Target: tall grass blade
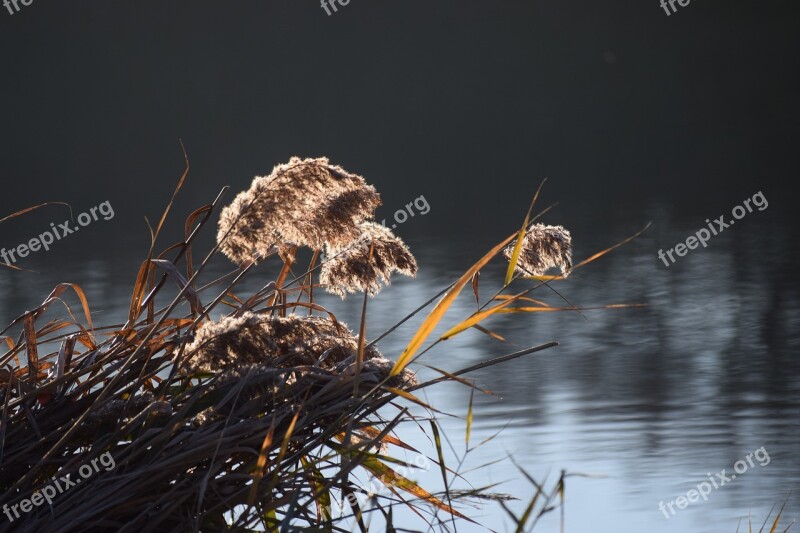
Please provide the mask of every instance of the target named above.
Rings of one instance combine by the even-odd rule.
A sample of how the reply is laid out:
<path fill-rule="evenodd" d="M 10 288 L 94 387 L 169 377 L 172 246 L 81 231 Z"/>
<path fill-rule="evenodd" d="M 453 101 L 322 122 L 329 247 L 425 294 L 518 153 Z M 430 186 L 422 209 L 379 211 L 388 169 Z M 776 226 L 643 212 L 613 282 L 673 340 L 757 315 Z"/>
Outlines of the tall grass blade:
<path fill-rule="evenodd" d="M 262 443 L 261 448 L 256 464 L 256 468 L 253 474 L 253 480 L 248 499 L 248 506 L 252 507 L 255 503 L 258 493 L 258 487 L 266 469 L 268 458 L 268 454 L 273 441 L 275 427 L 274 422 L 270 426 L 267 432 Z"/>
<path fill-rule="evenodd" d="M 521 252 L 524 239 L 526 234 L 531 213 L 540 191 L 546 180 L 546 177 L 539 186 L 534 196 L 524 220 L 522 227 L 519 232 L 517 238 L 509 263 L 503 285 L 508 286 L 512 281 L 519 257 Z"/>
<path fill-rule="evenodd" d="M 28 372 L 31 384 L 35 387 L 38 381 L 39 367 L 39 363 L 37 343 L 37 338 L 33 314 L 29 314 L 25 317 L 24 324 L 24 330 L 26 350 L 28 365 Z"/>
<path fill-rule="evenodd" d="M 62 205 L 67 206 L 70 212 L 70 219 L 73 219 L 72 213 L 72 209 L 69 203 L 63 202 L 54 202 L 46 202 L 33 206 L 26 208 L 6 216 L 0 219 L 0 224 L 10 219 L 12 219 L 45 206 L 50 205 Z"/>
<path fill-rule="evenodd" d="M 387 486 L 405 491 L 426 502 L 452 515 L 466 520 L 474 524 L 475 522 L 443 502 L 414 482 L 402 476 L 380 461 L 374 455 L 370 454 L 363 460 L 361 466 L 369 471 Z"/>
<path fill-rule="evenodd" d="M 439 465 L 448 505 L 452 506 L 452 503 L 450 495 L 449 483 L 447 477 L 447 469 L 443 453 L 442 445 L 438 427 L 435 420 L 431 420 L 430 423 L 434 439 L 434 443 L 436 448 Z"/>
<path fill-rule="evenodd" d="M 327 533 L 332 531 L 332 501 L 330 491 L 322 481 L 324 477 L 309 458 L 304 455 L 301 459 L 302 466 L 307 470 L 310 483 L 314 491 L 314 498 L 317 508 L 317 516 L 323 523 L 322 531 Z"/>
<path fill-rule="evenodd" d="M 466 422 L 465 440 L 467 448 L 469 447 L 469 444 L 473 419 L 473 407 L 474 389 L 471 389 L 467 415 Z"/>
<path fill-rule="evenodd" d="M 478 324 L 485 319 L 489 317 L 515 302 L 516 299 L 527 293 L 519 293 L 515 298 L 511 298 L 491 308 L 475 313 L 468 318 L 449 330 L 440 337 L 441 340 L 446 340 Z"/>
<path fill-rule="evenodd" d="M 486 254 L 467 271 L 459 279 L 434 308 L 418 330 L 395 364 L 390 375 L 394 376 L 400 373 L 410 362 L 414 355 L 433 331 L 466 284 L 471 278 L 493 258 L 513 239 L 515 235 L 510 235 Z"/>

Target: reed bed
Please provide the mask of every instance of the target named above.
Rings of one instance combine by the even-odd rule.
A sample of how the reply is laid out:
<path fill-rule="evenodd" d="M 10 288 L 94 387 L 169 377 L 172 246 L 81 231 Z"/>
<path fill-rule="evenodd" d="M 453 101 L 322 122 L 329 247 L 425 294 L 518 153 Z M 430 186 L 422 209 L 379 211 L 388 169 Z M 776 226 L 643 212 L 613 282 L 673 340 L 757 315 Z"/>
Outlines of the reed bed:
<path fill-rule="evenodd" d="M 321 159 L 294 159 L 263 176 L 220 211 L 223 194 L 186 217 L 184 239 L 156 253 L 157 240 L 188 174 L 189 163 L 152 235 L 152 244 L 134 282 L 127 320 L 120 324 L 94 325 L 88 300 L 78 285 L 61 283 L 36 308 L 21 315 L 0 333 L 7 349 L 0 359 L 0 508 L 19 510 L 0 518 L 1 531 L 336 531 L 401 530 L 406 524 L 396 524 L 397 505 L 403 505 L 431 527 L 453 530 L 459 521 L 472 521 L 466 509 L 476 502 L 499 501 L 522 531 L 563 504 L 565 472 L 547 488 L 519 469 L 531 482 L 531 499 L 522 515 L 516 516 L 490 487 L 461 492 L 449 489 L 460 474 L 446 465 L 435 408 L 418 399 L 417 391 L 449 380 L 484 394 L 466 374 L 555 346 L 555 341 L 497 357 L 468 368 L 436 370 L 439 377 L 420 384 L 411 368 L 432 348 L 472 327 L 499 339 L 482 324 L 495 314 L 581 310 L 568 303 L 556 307 L 530 296 L 631 239 L 572 265 L 570 234 L 563 228 L 539 224 L 529 211 L 520 230 L 507 236 L 452 283 L 399 323 L 430 307 L 429 313 L 402 353 L 390 359 L 379 352 L 380 340 L 394 328 L 372 341 L 366 339 L 367 303 L 394 274 L 415 275 L 417 262 L 402 240 L 372 220 L 380 195 L 361 178 Z M 451 304 L 467 286 L 480 302 L 478 273 L 500 254 L 509 260 L 506 282 L 471 314 L 435 336 Z M 364 299 L 361 322 L 355 332 L 314 299 L 320 290 Z M 430 492 L 402 473 L 418 466 L 403 459 L 405 452 L 424 454 L 441 474 L 444 490 Z M 19 503 L 65 477 L 80 481 L 45 503 L 26 510 Z M 252 295 L 237 294 L 237 285 L 260 264 L 275 277 Z M 193 247 L 199 233 L 218 216 L 217 244 L 197 263 Z M 206 267 L 221 252 L 236 264 L 227 276 L 201 283 Z M 424 432 L 434 444 L 430 450 L 417 450 L 405 442 L 408 429 Z M 309 266 L 296 276 L 297 250 L 303 246 L 313 251 Z M 115 464 L 83 478 L 85 468 L 106 454 Z M 377 478 L 387 491 L 375 495 L 363 480 Z M 409 413 L 409 404 L 420 405 L 431 415 L 422 419 Z M 473 411 L 469 402 L 465 431 L 468 442 Z M 53 318 L 55 306 L 66 310 L 66 317 Z M 552 267 L 560 267 L 560 274 L 545 274 Z"/>

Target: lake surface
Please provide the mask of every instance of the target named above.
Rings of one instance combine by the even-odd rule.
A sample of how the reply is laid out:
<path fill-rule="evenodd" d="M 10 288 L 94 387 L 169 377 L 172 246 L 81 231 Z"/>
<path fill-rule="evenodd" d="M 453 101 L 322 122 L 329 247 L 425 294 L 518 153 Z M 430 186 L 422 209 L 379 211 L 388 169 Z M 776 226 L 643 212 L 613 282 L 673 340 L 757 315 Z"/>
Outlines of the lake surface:
<path fill-rule="evenodd" d="M 440 345 L 425 356 L 424 362 L 452 371 L 525 347 L 556 340 L 561 346 L 468 375 L 496 395 L 476 395 L 471 446 L 499 432 L 495 440 L 468 453 L 461 472 L 511 456 L 535 478 L 555 480 L 562 469 L 577 475 L 566 480 L 566 532 L 734 532 L 739 519 L 751 513 L 758 529 L 775 503 L 779 506 L 793 488 L 782 524 L 800 516 L 800 362 L 798 255 L 793 227 L 766 212 L 753 214 L 668 268 L 656 256 L 657 249 L 671 247 L 704 226 L 702 216 L 671 220 L 667 210 L 655 208 L 636 219 L 655 222 L 645 235 L 553 286 L 575 305 L 592 306 L 616 303 L 646 303 L 644 308 L 527 315 L 501 315 L 484 324 L 510 342 L 504 344 L 473 329 Z M 59 252 L 55 249 L 37 263 L 23 265 L 41 273 L 0 273 L 0 318 L 4 323 L 41 301 L 58 281 L 77 281 L 86 291 L 97 323 L 121 321 L 127 310 L 130 291 L 141 254 L 90 254 L 91 260 L 64 260 L 66 266 L 56 267 Z M 467 239 L 408 238 L 421 266 L 416 280 L 395 277 L 395 283 L 369 302 L 369 333 L 374 338 L 452 281 L 486 251 Z M 454 468 L 464 451 L 465 418 L 471 391 L 460 384 L 443 384 L 428 389 L 424 396 L 435 407 L 456 417 L 439 417 L 452 446 L 450 466 Z M 616 220 L 583 221 L 572 228 L 577 261 L 632 234 L 642 223 Z M 509 460 L 467 473 L 466 477 L 475 487 L 501 483 L 495 490 L 520 498 L 508 506 L 520 515 L 533 490 Z M 736 462 L 763 447 L 753 465 L 730 482 L 666 519 L 659 509 L 724 469 L 730 478 Z M 483 524 L 501 532 L 511 527 L 504 511 L 494 502 L 465 512 Z M 423 317 L 424 311 L 379 344 L 385 356 L 396 358 Z M 320 301 L 356 329 L 361 299 L 324 297 Z M 476 309 L 471 289 L 467 287 L 442 325 L 450 327 Z M 502 279 L 505 266 L 497 262 L 481 275 L 481 295 L 485 300 Z M 263 285 L 274 273 L 275 265 L 260 266 L 237 291 L 241 296 Z M 429 441 L 411 424 L 400 437 L 435 455 Z M 564 302 L 555 292 L 543 287 L 535 294 L 555 306 Z M 439 488 L 438 470 L 416 476 L 428 487 Z M 534 531 L 557 531 L 558 516 L 555 512 Z M 229 267 L 221 257 L 208 274 L 220 273 Z M 458 531 L 484 531 L 483 527 L 464 525 Z"/>

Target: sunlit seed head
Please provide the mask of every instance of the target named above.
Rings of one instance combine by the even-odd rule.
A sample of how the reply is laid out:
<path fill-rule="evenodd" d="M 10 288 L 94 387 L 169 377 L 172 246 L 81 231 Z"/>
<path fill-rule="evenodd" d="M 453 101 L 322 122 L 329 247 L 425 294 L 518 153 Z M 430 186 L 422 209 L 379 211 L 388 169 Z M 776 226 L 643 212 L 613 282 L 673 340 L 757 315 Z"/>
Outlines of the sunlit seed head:
<path fill-rule="evenodd" d="M 331 164 L 327 158 L 309 159 L 302 160 L 294 157 L 288 163 L 276 166 L 268 176 L 256 176 L 248 190 L 240 193 L 232 203 L 223 210 L 219 221 L 218 241 L 221 251 L 235 262 L 257 261 L 267 255 L 276 246 L 291 244 L 322 250 L 328 244 L 336 246 L 353 239 L 359 234 L 359 223 L 372 218 L 375 210 L 380 204 L 380 195 L 360 176 L 349 173 L 340 167 Z"/>
<path fill-rule="evenodd" d="M 516 266 L 515 272 L 523 275 L 542 276 L 551 268 L 558 267 L 561 271 L 563 276 L 568 276 L 572 269 L 572 255 L 571 236 L 570 232 L 561 226 L 548 226 L 541 224 L 535 224 L 528 231 L 523 239 L 522 246 Z M 511 259 L 516 242 L 514 241 L 502 251 L 505 259 Z"/>
<path fill-rule="evenodd" d="M 325 286 L 326 291 L 344 298 L 347 293 L 366 292 L 372 295 L 379 293 L 382 284 L 388 285 L 393 271 L 412 277 L 416 275 L 417 269 L 416 260 L 402 240 L 393 234 L 388 228 L 373 222 L 365 222 L 360 225 L 361 233 L 357 239 L 341 247 L 331 246 L 326 247 L 327 258 L 321 267 L 320 280 Z"/>
<path fill-rule="evenodd" d="M 205 372 L 209 373 L 242 369 L 255 365 L 264 365 L 272 367 L 289 367 L 311 365 L 329 368 L 356 353 L 358 345 L 357 339 L 345 324 L 335 322 L 329 317 L 303 317 L 292 315 L 285 317 L 277 317 L 246 312 L 241 317 L 226 317 L 214 322 L 207 322 L 199 327 L 192 342 L 186 346 L 187 359 L 182 368 L 188 373 Z M 374 347 L 365 352 L 366 359 L 380 355 Z"/>
<path fill-rule="evenodd" d="M 260 259 L 268 255 L 273 244 L 278 241 L 278 236 L 267 224 L 267 219 L 258 215 L 252 191 L 244 191 L 237 196 L 232 203 L 222 210 L 218 226 L 217 242 L 220 246 L 220 250 L 231 260 L 240 264 L 250 261 L 256 262 Z"/>

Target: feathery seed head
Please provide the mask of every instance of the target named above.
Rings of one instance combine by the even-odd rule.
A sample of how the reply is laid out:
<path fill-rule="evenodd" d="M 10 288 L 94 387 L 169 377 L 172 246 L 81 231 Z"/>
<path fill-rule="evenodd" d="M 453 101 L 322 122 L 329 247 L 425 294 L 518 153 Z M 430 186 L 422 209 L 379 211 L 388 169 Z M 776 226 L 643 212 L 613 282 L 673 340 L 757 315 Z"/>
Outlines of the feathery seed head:
<path fill-rule="evenodd" d="M 568 276 L 572 268 L 572 255 L 571 236 L 570 232 L 561 226 L 548 226 L 541 224 L 535 224 L 527 232 L 524 238 L 515 271 L 523 275 L 542 276 L 552 267 L 559 267 L 564 277 Z M 516 239 L 508 245 L 502 252 L 505 258 L 510 260 L 516 243 Z"/>
<path fill-rule="evenodd" d="M 327 158 L 304 159 L 293 157 L 288 163 L 276 166 L 270 175 L 254 178 L 251 187 L 237 196 L 233 203 L 224 209 L 220 218 L 217 240 L 223 253 L 235 262 L 255 261 L 267 255 L 273 246 L 292 244 L 322 250 L 326 244 L 340 246 L 358 237 L 360 223 L 374 217 L 374 211 L 380 204 L 380 197 L 373 186 L 367 184 L 362 176 L 349 173 L 340 167 L 331 164 Z"/>
<path fill-rule="evenodd" d="M 326 291 L 344 298 L 347 293 L 364 292 L 374 295 L 380 291 L 382 283 L 389 284 L 392 272 L 397 272 L 412 277 L 416 276 L 417 268 L 416 260 L 402 240 L 393 234 L 388 228 L 373 222 L 363 222 L 361 226 L 361 235 L 354 241 L 343 247 L 327 246 L 326 251 L 328 258 L 321 267 L 320 280 L 326 287 Z"/>
<path fill-rule="evenodd" d="M 274 367 L 288 367 L 319 364 L 322 368 L 331 368 L 357 351 L 357 340 L 344 324 L 335 322 L 328 317 L 303 317 L 292 315 L 285 317 L 277 317 L 246 312 L 241 317 L 226 317 L 216 322 L 206 322 L 198 328 L 193 341 L 186 348 L 188 358 L 182 367 L 188 372 L 214 372 L 234 370 L 254 365 L 264 365 Z M 377 357 L 379 353 L 374 347 L 365 351 L 365 358 Z"/>
<path fill-rule="evenodd" d="M 268 255 L 275 243 L 279 242 L 279 236 L 268 224 L 267 218 L 258 215 L 254 195 L 251 190 L 240 192 L 235 198 L 234 201 L 222 210 L 218 226 L 217 240 L 223 253 L 234 262 L 241 264 L 251 261 L 255 262 Z"/>

